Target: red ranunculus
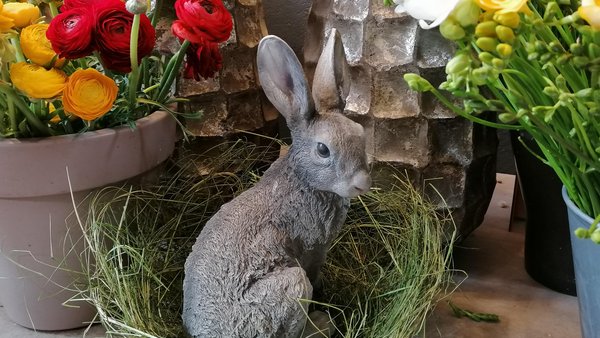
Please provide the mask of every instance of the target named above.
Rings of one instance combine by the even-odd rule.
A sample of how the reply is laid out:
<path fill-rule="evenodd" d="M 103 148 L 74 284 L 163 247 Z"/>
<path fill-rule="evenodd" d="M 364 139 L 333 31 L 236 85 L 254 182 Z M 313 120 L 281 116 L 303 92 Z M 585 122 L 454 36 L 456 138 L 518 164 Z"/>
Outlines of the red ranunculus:
<path fill-rule="evenodd" d="M 213 77 L 222 67 L 222 57 L 217 43 L 210 42 L 206 42 L 202 44 L 190 44 L 186 52 L 186 61 L 184 71 L 184 78 L 193 78 L 197 81 L 199 81 L 200 77 L 205 78 Z"/>
<path fill-rule="evenodd" d="M 111 4 L 115 2 L 123 2 L 120 0 L 64 0 L 62 5 L 59 11 L 64 12 L 68 11 L 72 9 L 81 7 L 86 8 L 90 11 L 92 11 L 92 7 L 96 7 L 102 5 Z"/>
<path fill-rule="evenodd" d="M 130 38 L 133 19 L 133 14 L 127 11 L 124 3 L 120 2 L 112 5 L 100 7 L 97 13 L 96 36 L 96 44 L 104 65 L 109 69 L 118 72 L 127 73 L 131 71 L 130 54 Z M 155 30 L 147 16 L 142 14 L 141 16 L 138 43 L 138 60 L 152 53 L 155 43 Z"/>
<path fill-rule="evenodd" d="M 94 51 L 95 45 L 92 38 L 95 22 L 94 18 L 89 9 L 80 7 L 58 14 L 50 23 L 46 35 L 50 41 L 53 49 L 60 57 L 64 57 L 68 59 L 75 59 L 88 56 Z"/>
<path fill-rule="evenodd" d="M 231 15 L 220 0 L 177 0 L 175 3 L 175 8 L 178 19 L 173 23 L 172 28 L 173 34 L 183 40 L 188 40 L 193 43 L 203 43 L 204 41 L 213 42 L 224 42 L 229 38 L 233 25 L 232 19 Z"/>

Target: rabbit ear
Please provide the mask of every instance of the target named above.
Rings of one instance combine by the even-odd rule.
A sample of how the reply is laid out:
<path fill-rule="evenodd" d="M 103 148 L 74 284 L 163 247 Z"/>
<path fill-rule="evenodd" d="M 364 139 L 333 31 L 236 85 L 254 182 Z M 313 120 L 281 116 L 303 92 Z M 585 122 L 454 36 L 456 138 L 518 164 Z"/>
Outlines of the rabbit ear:
<path fill-rule="evenodd" d="M 278 111 L 285 117 L 290 129 L 294 129 L 299 127 L 312 118 L 314 113 L 314 107 L 310 95 L 307 82 L 302 68 L 296 56 L 290 47 L 281 38 L 271 35 L 263 38 L 260 42 L 258 48 L 257 63 L 259 79 L 265 94 Z"/>
<path fill-rule="evenodd" d="M 346 99 L 350 89 L 350 75 L 341 38 L 337 30 L 332 28 L 327 42 L 318 61 L 315 71 L 312 90 L 313 96 L 317 110 L 320 112 L 335 109 L 342 109 L 345 105 Z"/>

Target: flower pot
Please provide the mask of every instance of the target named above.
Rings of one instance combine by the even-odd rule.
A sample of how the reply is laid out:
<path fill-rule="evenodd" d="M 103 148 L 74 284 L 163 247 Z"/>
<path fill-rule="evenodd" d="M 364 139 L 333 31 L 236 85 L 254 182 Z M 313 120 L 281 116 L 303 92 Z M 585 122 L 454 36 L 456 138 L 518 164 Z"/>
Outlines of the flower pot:
<path fill-rule="evenodd" d="M 583 338 L 589 338 L 600 337 L 600 322 L 597 315 L 600 305 L 600 267 L 598 264 L 598 256 L 600 253 L 600 246 L 587 239 L 586 240 L 577 238 L 574 234 L 575 230 L 580 227 L 589 228 L 594 219 L 585 214 L 572 202 L 568 196 L 565 188 L 563 186 L 562 195 L 567 207 L 568 216 L 571 235 L 571 239 L 577 291 L 580 314 L 580 319 Z"/>
<path fill-rule="evenodd" d="M 67 306 L 62 305 L 77 294 L 73 286 L 81 276 L 83 243 L 80 226 L 73 214 L 73 203 L 78 204 L 94 189 L 133 178 L 154 168 L 167 159 L 174 149 L 176 138 L 175 120 L 167 112 L 156 112 L 138 121 L 135 130 L 125 126 L 80 134 L 34 139 L 0 139 L 0 265 L 0 299 L 9 317 L 19 325 L 38 330 L 62 330 L 84 326 L 94 318 L 96 312 L 88 303 L 82 300 L 68 302 Z M 82 202 L 77 209 L 81 217 L 85 218 L 86 203 Z"/>
<path fill-rule="evenodd" d="M 524 258 L 526 271 L 537 282 L 555 291 L 570 295 L 576 295 L 575 280 L 569 235 L 569 228 L 567 216 L 567 211 L 561 196 L 562 183 L 553 170 L 537 158 L 527 149 L 522 145 L 518 138 L 520 136 L 529 149 L 541 153 L 537 145 L 530 135 L 524 132 L 511 132 L 511 141 L 517 169 L 519 176 L 519 183 L 527 211 L 527 220 L 525 236 L 525 249 Z"/>

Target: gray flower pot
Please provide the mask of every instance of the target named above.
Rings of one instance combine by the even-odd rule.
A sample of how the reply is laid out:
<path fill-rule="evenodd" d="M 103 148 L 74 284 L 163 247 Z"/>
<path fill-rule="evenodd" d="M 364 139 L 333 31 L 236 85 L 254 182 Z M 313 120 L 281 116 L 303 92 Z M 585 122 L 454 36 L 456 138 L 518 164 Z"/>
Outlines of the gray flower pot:
<path fill-rule="evenodd" d="M 173 151 L 176 139 L 175 120 L 167 112 L 157 112 L 138 121 L 136 130 L 126 127 L 107 129 L 76 135 L 69 135 L 36 139 L 0 139 L 0 243 L 0 300 L 10 319 L 22 326 L 38 330 L 64 330 L 86 325 L 95 317 L 95 310 L 86 302 L 82 300 L 68 302 L 69 307 L 62 304 L 77 294 L 74 283 L 85 281 L 81 273 L 83 244 L 81 227 L 73 214 L 73 203 L 79 204 L 91 192 L 100 187 L 130 179 L 150 170 L 166 160 Z M 85 219 L 86 202 L 77 207 L 81 217 Z M 67 174 L 67 167 L 71 183 L 72 201 Z"/>

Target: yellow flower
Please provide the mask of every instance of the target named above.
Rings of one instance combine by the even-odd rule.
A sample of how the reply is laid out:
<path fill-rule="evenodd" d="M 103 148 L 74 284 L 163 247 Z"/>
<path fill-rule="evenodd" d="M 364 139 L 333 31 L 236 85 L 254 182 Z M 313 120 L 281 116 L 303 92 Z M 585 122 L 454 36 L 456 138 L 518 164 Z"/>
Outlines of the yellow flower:
<path fill-rule="evenodd" d="M 6 16 L 2 14 L 3 8 L 3 3 L 4 2 L 0 1 L 0 33 L 3 33 L 9 31 L 14 25 L 14 21 L 13 19 Z"/>
<path fill-rule="evenodd" d="M 15 87 L 30 97 L 38 99 L 48 99 L 58 96 L 62 92 L 68 76 L 63 71 L 53 68 L 48 70 L 43 67 L 33 64 L 29 64 L 25 62 L 19 62 L 11 65 L 10 70 L 10 79 Z"/>
<path fill-rule="evenodd" d="M 590 24 L 593 28 L 600 29 L 600 0 L 582 0 L 581 5 L 578 9 L 578 13 L 584 20 Z"/>
<path fill-rule="evenodd" d="M 64 64 L 65 60 L 64 58 L 60 59 L 56 59 L 54 65 L 50 65 L 52 61 L 57 58 L 56 54 L 52 48 L 50 41 L 47 39 L 46 34 L 49 24 L 34 24 L 24 28 L 21 32 L 20 37 L 20 41 L 23 53 L 28 58 L 34 63 L 43 66 L 54 66 L 60 68 Z"/>
<path fill-rule="evenodd" d="M 90 68 L 85 70 L 79 69 L 71 74 L 65 87 L 63 94 L 63 105 L 65 112 L 70 113 L 83 119 L 89 121 L 99 118 L 111 109 L 118 93 L 118 88 L 115 82 L 110 78 L 94 69 Z"/>
<path fill-rule="evenodd" d="M 516 12 L 531 13 L 527 5 L 527 0 L 476 0 L 477 4 L 483 9 L 487 11 L 498 11 L 499 13 Z"/>
<path fill-rule="evenodd" d="M 27 26 L 31 24 L 40 18 L 41 13 L 38 7 L 28 3 L 14 2 L 4 4 L 1 14 L 13 20 L 14 20 L 14 26 L 18 28 L 22 28 Z"/>

